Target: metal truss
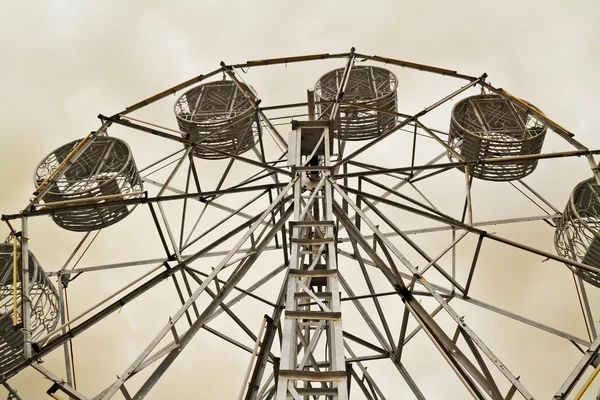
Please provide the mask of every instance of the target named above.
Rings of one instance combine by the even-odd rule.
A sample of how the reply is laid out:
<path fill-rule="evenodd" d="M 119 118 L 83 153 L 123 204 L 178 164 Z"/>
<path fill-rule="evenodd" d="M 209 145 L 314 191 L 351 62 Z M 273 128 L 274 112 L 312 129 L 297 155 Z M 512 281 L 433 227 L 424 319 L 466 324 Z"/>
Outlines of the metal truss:
<path fill-rule="evenodd" d="M 360 53 L 320 54 L 252 61 L 219 67 L 141 101 L 112 116 L 99 115 L 101 127 L 47 163 L 30 203 L 21 212 L 2 216 L 21 251 L 20 329 L 23 336 L 20 360 L 0 377 L 10 399 L 21 399 L 7 381 L 26 369 L 35 370 L 50 381 L 47 395 L 57 399 L 145 399 L 200 332 L 214 336 L 239 349 L 247 365 L 234 391 L 244 400 L 360 399 L 379 400 L 399 398 L 391 383 L 368 366 L 384 364 L 402 378 L 403 398 L 428 399 L 427 377 L 411 375 L 411 343 L 421 337 L 462 387 L 462 398 L 502 400 L 538 398 L 517 366 L 502 362 L 492 343 L 485 343 L 456 305 L 468 304 L 482 311 L 503 316 L 569 343 L 582 357 L 562 383 L 555 382 L 555 399 L 580 398 L 600 368 L 600 346 L 594 306 L 587 293 L 599 288 L 580 278 L 600 275 L 600 266 L 557 255 L 491 231 L 491 227 L 530 226 L 555 228 L 563 213 L 519 175 L 509 182 L 495 182 L 499 191 L 517 189 L 524 208 L 534 205 L 529 215 L 480 220 L 474 195 L 479 187 L 471 173 L 487 166 L 502 178 L 503 169 L 490 167 L 522 163 L 530 174 L 539 161 L 545 167 L 532 173 L 545 175 L 557 158 L 586 157 L 594 180 L 600 185 L 600 173 L 594 157 L 600 149 L 590 149 L 577 141 L 573 134 L 536 108 L 487 82 L 487 75 L 469 76 L 446 69 Z M 489 242 L 499 243 L 506 251 L 529 253 L 550 261 L 547 268 L 563 268 L 572 273 L 588 337 L 580 337 L 471 296 L 480 260 Z M 151 292 L 171 280 L 178 306 L 162 318 L 163 326 L 135 359 L 97 394 L 75 385 L 72 341 L 130 303 L 152 298 Z M 430 127 L 427 118 L 471 92 L 491 96 L 539 121 L 557 139 L 567 144 L 563 151 L 467 158 L 459 150 L 461 138 Z M 109 141 L 109 130 L 126 140 L 128 135 L 147 135 L 170 145 L 136 176 L 128 169 L 129 193 L 98 198 L 85 197 L 48 202 L 46 197 L 62 181 L 76 182 L 77 175 L 67 171 L 97 143 Z M 84 233 L 72 251 L 61 249 L 66 260 L 62 268 L 45 271 L 46 277 L 57 282 L 60 323 L 32 339 L 29 251 L 29 222 L 48 215 L 59 221 L 92 214 L 103 231 Z M 218 145 L 169 127 L 169 122 L 142 119 L 139 111 L 184 90 L 219 77 L 229 82 L 210 86 L 221 113 L 243 110 L 243 126 L 221 122 L 204 128 Z M 326 76 L 327 95 L 308 90 L 308 98 L 293 103 L 262 105 L 259 82 L 250 81 L 254 69 L 311 62 L 337 62 L 335 73 Z M 101 215 L 115 215 L 144 214 L 142 232 L 163 255 L 151 258 L 124 257 L 120 262 L 87 262 L 83 257 L 109 224 Z M 75 316 L 68 315 L 67 289 L 80 275 L 124 269 L 143 270 L 139 276 Z M 404 68 L 458 82 L 453 89 L 411 115 L 396 110 L 395 84 L 401 88 Z M 368 76 L 382 69 L 358 67 L 357 63 L 394 68 L 392 97 L 387 80 L 372 86 L 385 93 L 381 101 L 361 101 L 363 94 L 344 97 L 354 68 L 361 71 L 361 87 L 368 87 Z M 373 115 L 385 116 L 385 130 L 357 133 L 362 141 L 349 142 L 354 132 L 343 127 Z M 178 103 L 179 129 L 198 129 L 199 116 L 189 110 L 201 89 Z M 393 160 L 379 160 L 388 141 L 406 137 L 407 153 Z M 46 356 L 63 348 L 66 371 L 51 371 L 39 364 Z M 428 182 L 460 199 L 458 210 L 447 206 L 443 196 L 436 196 Z M 239 146 L 230 141 L 237 129 L 248 135 Z M 421 239 L 446 231 L 444 242 Z M 248 307 L 265 311 L 258 321 Z M 471 262 L 461 263 L 456 256 L 468 253 Z M 221 320 L 236 328 L 221 328 Z M 169 154 L 172 145 L 184 147 Z M 244 108 L 231 102 L 247 101 Z"/>

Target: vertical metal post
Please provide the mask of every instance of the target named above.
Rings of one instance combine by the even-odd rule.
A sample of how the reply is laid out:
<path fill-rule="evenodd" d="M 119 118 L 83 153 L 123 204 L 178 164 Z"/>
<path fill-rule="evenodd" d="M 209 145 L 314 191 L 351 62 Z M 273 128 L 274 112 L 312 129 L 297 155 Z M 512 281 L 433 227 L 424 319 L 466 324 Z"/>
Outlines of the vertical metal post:
<path fill-rule="evenodd" d="M 473 213 L 472 209 L 471 186 L 471 181 L 468 166 L 465 165 L 464 170 L 465 177 L 466 181 L 466 201 L 468 214 L 468 222 L 469 226 L 473 226 Z"/>
<path fill-rule="evenodd" d="M 413 139 L 412 149 L 411 164 L 411 168 L 414 167 L 416 152 L 417 132 L 418 126 L 415 122 L 414 126 Z M 410 173 L 409 178 L 412 178 L 414 174 L 414 170 L 411 169 Z"/>
<path fill-rule="evenodd" d="M 314 121 L 316 119 L 315 104 L 315 97 L 314 90 L 310 89 L 307 90 L 308 106 L 308 117 L 310 121 Z"/>
<path fill-rule="evenodd" d="M 591 333 L 592 339 L 595 339 L 597 337 L 597 333 L 594 321 L 592 312 L 586 290 L 583 281 L 581 277 L 577 275 L 577 279 L 579 284 L 582 300 L 584 305 L 588 323 Z"/>
<path fill-rule="evenodd" d="M 21 290 L 22 302 L 22 313 L 24 348 L 24 357 L 28 360 L 32 355 L 31 330 L 31 302 L 29 294 L 29 288 L 30 284 L 29 279 L 30 274 L 29 271 L 29 255 L 28 242 L 29 238 L 27 217 L 22 217 L 21 257 L 22 265 L 22 271 L 21 282 L 22 286 Z"/>
<path fill-rule="evenodd" d="M 18 273 L 18 269 L 17 262 L 18 264 L 17 241 L 17 236 L 13 234 L 13 326 L 17 326 L 17 301 L 18 303 L 17 294 Z"/>
<path fill-rule="evenodd" d="M 476 268 L 477 262 L 485 234 L 483 232 L 479 237 L 476 247 L 472 262 L 465 287 L 465 290 L 463 294 L 466 298 L 472 282 L 472 281 L 475 268 Z"/>
<path fill-rule="evenodd" d="M 66 320 L 65 310 L 64 295 L 64 291 L 66 287 L 63 282 L 63 278 L 68 279 L 69 275 L 58 275 L 58 285 L 59 301 L 60 313 L 61 325 L 63 325 L 62 333 L 63 335 L 67 333 L 67 327 L 65 326 Z M 63 350 L 64 354 L 66 375 L 67 383 L 72 386 L 73 384 L 72 373 L 72 369 L 70 357 L 69 348 L 70 342 L 66 341 L 63 346 Z"/>
<path fill-rule="evenodd" d="M 592 154 L 588 154 L 587 157 L 590 167 L 595 178 L 597 184 L 600 185 L 600 169 L 598 165 L 595 160 L 594 156 Z"/>
<path fill-rule="evenodd" d="M 262 398 L 258 392 L 259 386 L 263 376 L 269 353 L 275 339 L 275 335 L 280 328 L 280 320 L 283 312 L 288 278 L 287 275 L 284 279 L 278 296 L 277 305 L 274 310 L 271 318 L 267 319 L 267 326 L 264 338 L 261 346 L 261 350 L 257 358 L 256 365 L 245 400 L 257 400 L 257 398 Z M 279 359 L 275 359 L 274 362 L 274 367 L 278 365 Z M 276 379 L 278 376 L 272 376 Z"/>
<path fill-rule="evenodd" d="M 451 264 L 452 262 L 451 267 L 452 268 L 451 273 L 452 279 L 455 280 L 456 278 L 456 256 L 457 254 L 456 249 L 456 245 L 452 246 L 451 259 L 452 259 Z M 452 225 L 451 238 L 452 243 L 455 243 L 456 239 L 456 228 Z M 454 293 L 456 288 L 454 284 L 452 284 L 452 293 Z"/>
<path fill-rule="evenodd" d="M 252 371 L 252 367 L 254 363 L 255 358 L 257 355 L 258 348 L 262 337 L 263 336 L 263 332 L 268 323 L 267 319 L 268 317 L 266 314 L 261 322 L 261 326 L 254 345 L 250 361 L 247 369 L 239 395 L 237 400 L 242 400 L 247 388 L 248 380 Z"/>

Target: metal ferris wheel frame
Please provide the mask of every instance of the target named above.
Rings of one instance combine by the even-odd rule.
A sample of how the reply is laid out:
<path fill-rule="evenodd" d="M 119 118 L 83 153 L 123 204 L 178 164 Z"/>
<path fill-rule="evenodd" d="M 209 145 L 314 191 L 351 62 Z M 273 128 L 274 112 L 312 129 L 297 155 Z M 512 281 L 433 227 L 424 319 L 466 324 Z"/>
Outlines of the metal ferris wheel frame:
<path fill-rule="evenodd" d="M 352 381 L 365 399 L 386 399 L 364 363 L 389 358 L 417 399 L 426 398 L 402 362 L 403 349 L 418 332 L 424 332 L 474 399 L 534 398 L 523 384 L 481 339 L 449 303 L 456 298 L 562 338 L 574 344 L 584 354 L 553 399 L 567 399 L 588 367 L 599 365 L 600 341 L 583 281 L 578 278 L 582 309 L 591 338 L 583 339 L 471 297 L 469 293 L 483 241 L 493 241 L 569 265 L 572 269 L 600 275 L 600 268 L 553 254 L 486 231 L 483 226 L 538 220 L 554 223 L 562 214 L 524 181 L 516 180 L 524 192 L 547 205 L 546 215 L 477 222 L 473 220 L 471 189 L 473 168 L 566 157 L 587 157 L 595 181 L 600 185 L 600 172 L 593 156 L 600 153 L 579 143 L 571 133 L 530 104 L 486 82 L 487 74 L 475 77 L 440 68 L 388 58 L 358 54 L 354 50 L 344 53 L 278 58 L 221 66 L 141 101 L 112 116 L 98 115 L 103 125 L 75 145 L 38 185 L 32 200 L 20 213 L 1 216 L 19 245 L 21 256 L 21 315 L 24 360 L 0 378 L 12 397 L 19 398 L 7 380 L 31 365 L 54 383 L 47 393 L 56 399 L 61 391 L 74 399 L 108 399 L 120 392 L 125 399 L 143 399 L 202 328 L 253 355 L 239 399 L 329 398 L 347 400 Z M 133 263 L 110 264 L 46 272 L 47 276 L 58 278 L 61 325 L 33 341 L 31 334 L 31 306 L 28 291 L 29 219 L 37 216 L 128 207 L 147 204 L 165 252 L 164 258 L 137 261 L 159 265 L 75 318 L 65 319 L 63 294 L 70 278 L 79 274 L 127 266 Z M 425 126 L 422 117 L 475 86 L 523 108 L 575 149 L 560 152 L 468 159 L 442 138 L 446 133 Z M 173 279 L 181 304 L 152 341 L 120 376 L 94 397 L 86 397 L 73 386 L 69 341 L 168 278 Z M 144 169 L 175 164 L 164 183 L 145 178 L 143 183 L 157 186 L 158 194 L 139 193 L 49 202 L 40 201 L 96 139 L 105 137 L 110 126 L 122 126 L 183 144 L 184 149 L 161 158 Z M 129 116 L 133 112 L 221 74 L 234 82 L 254 111 L 257 146 L 252 148 L 255 157 L 222 150 L 232 148 L 202 144 L 179 131 Z M 373 103 L 346 101 L 344 91 L 356 60 L 396 66 L 454 78 L 467 83 L 411 116 Z M 345 60 L 335 98 L 316 98 L 310 91 L 307 102 L 264 106 L 251 86 L 244 82 L 240 71 L 261 66 L 296 63 L 329 59 Z M 421 192 L 418 200 L 400 192 L 402 187 L 456 168 L 464 172 L 465 198 L 461 219 L 443 213 Z M 205 209 L 215 207 L 245 221 L 192 254 L 183 254 L 196 240 L 209 235 L 214 226 L 193 240 L 183 241 L 187 201 L 200 201 Z M 392 116 L 397 123 L 346 155 L 343 135 L 333 135 L 340 125 L 336 118 L 341 108 Z M 357 157 L 399 130 L 414 128 L 411 164 L 388 169 L 358 161 Z M 478 237 L 467 279 L 463 283 L 456 278 L 454 260 L 450 269 L 439 263 L 469 233 Z M 214 190 L 203 190 L 195 163 L 195 153 L 230 160 Z M 249 296 L 273 308 L 255 334 L 230 307 Z M 249 288 L 240 288 L 239 283 L 265 250 L 281 252 L 283 263 Z M 352 302 L 378 342 L 374 343 L 342 329 L 342 302 Z M 431 255 L 410 238 L 408 234 L 452 230 L 452 240 L 440 254 Z M 379 203 L 443 225 L 409 232 L 378 208 Z M 292 121 L 290 141 L 286 141 L 267 112 L 306 107 L 308 121 Z M 357 263 L 370 293 L 358 296 L 338 269 L 339 257 Z M 224 312 L 252 339 L 254 349 L 206 324 Z M 400 331 L 392 333 L 379 298 L 399 295 L 404 306 Z M 426 135 L 440 145 L 441 154 L 422 166 L 415 163 L 417 135 Z M 66 379 L 43 367 L 38 360 L 63 346 L 65 353 Z M 235 161 L 261 170 L 231 187 L 222 188 Z M 252 292 L 282 271 L 286 277 L 275 300 L 268 300 Z M 179 243 L 162 204 L 184 202 Z M 389 239 L 397 235 L 426 262 L 420 269 Z M 223 256 L 206 274 L 190 264 L 210 254 Z M 254 196 L 237 209 L 218 202 L 219 198 L 246 193 Z M 150 375 L 131 395 L 125 384 L 142 370 L 155 367 Z M 185 190 L 175 188 L 171 183 L 185 162 L 189 163 Z M 377 291 L 372 282 L 372 271 L 379 271 L 391 286 L 388 292 Z M 436 321 L 435 316 L 443 310 L 453 322 L 453 336 Z M 260 199 L 268 204 L 259 215 L 246 214 L 243 209 Z M 282 150 L 274 159 L 264 145 L 267 136 Z M 445 279 L 445 285 L 431 283 L 424 275 L 431 269 Z M 438 306 L 430 312 L 418 302 L 420 297 L 434 298 Z M 379 318 L 376 322 L 360 301 L 371 300 Z M 373 354 L 357 357 L 353 348 L 356 344 L 372 350 Z M 210 295 L 210 304 L 201 310 L 196 302 L 202 294 Z M 280 358 L 271 353 L 277 334 L 282 348 Z M 376 180 L 383 175 L 398 181 L 392 188 Z M 69 258 L 73 258 L 90 236 L 88 231 Z M 370 215 L 383 222 L 392 233 L 385 233 Z M 177 329 L 185 320 L 189 324 L 184 333 Z M 362 189 L 367 183 L 382 193 Z M 273 364 L 273 372 L 266 378 L 267 364 Z M 21 222 L 20 231 L 13 224 L 14 219 Z M 409 321 L 418 325 L 409 333 Z M 343 250 L 343 244 L 351 244 L 351 251 Z M 223 280 L 224 269 L 232 273 Z M 218 251 L 225 242 L 228 250 Z M 448 155 L 450 162 L 439 162 Z"/>

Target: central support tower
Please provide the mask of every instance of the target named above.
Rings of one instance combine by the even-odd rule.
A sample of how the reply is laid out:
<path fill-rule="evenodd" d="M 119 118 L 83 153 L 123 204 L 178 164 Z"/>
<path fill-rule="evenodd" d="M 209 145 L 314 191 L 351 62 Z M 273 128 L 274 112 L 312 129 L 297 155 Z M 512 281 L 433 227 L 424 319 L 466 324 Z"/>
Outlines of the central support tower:
<path fill-rule="evenodd" d="M 287 286 L 285 318 L 277 394 L 277 400 L 302 399 L 314 396 L 324 396 L 337 400 L 348 400 L 347 375 L 345 366 L 338 274 L 336 255 L 330 158 L 332 149 L 332 121 L 293 121 L 289 143 L 289 165 L 298 178 L 294 187 L 294 218 L 290 223 L 291 239 L 291 254 Z"/>

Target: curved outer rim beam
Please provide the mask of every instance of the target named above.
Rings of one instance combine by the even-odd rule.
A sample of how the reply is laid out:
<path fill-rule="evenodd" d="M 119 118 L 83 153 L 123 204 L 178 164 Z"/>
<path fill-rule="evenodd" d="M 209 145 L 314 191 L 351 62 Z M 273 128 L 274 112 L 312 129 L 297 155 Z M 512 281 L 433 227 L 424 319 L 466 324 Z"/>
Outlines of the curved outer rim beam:
<path fill-rule="evenodd" d="M 323 53 L 311 55 L 293 56 L 260 60 L 254 60 L 236 64 L 226 65 L 226 67 L 236 69 L 272 65 L 339 58 L 347 58 L 351 53 Z M 218 74 L 223 71 L 222 67 L 205 74 L 199 75 L 156 94 L 142 101 L 127 107 L 116 115 L 125 115 L 142 108 L 164 98 L 174 94 L 190 86 L 200 82 Z M 460 74 L 455 71 L 411 62 L 382 57 L 376 55 L 370 56 L 356 53 L 356 56 L 361 58 L 386 64 L 390 64 L 412 69 L 430 72 L 472 81 L 478 79 L 471 76 Z"/>
<path fill-rule="evenodd" d="M 537 109 L 526 102 L 514 96 L 505 90 L 496 88 L 485 82 L 481 82 L 481 86 L 527 109 L 539 119 L 548 125 L 560 136 L 570 144 L 576 148 L 582 150 L 587 150 L 586 146 L 582 144 L 574 138 L 574 134 L 557 123 L 548 117 L 542 112 Z M 591 153 L 588 153 L 587 156 L 591 169 L 597 183 L 600 184 L 600 171 L 599 167 Z"/>
<path fill-rule="evenodd" d="M 78 158 L 93 142 L 95 137 L 98 135 L 104 134 L 111 124 L 111 121 L 103 121 L 101 127 L 96 131 L 91 132 L 89 135 L 82 139 L 72 152 L 61 162 L 57 168 L 53 170 L 50 174 L 36 189 L 34 193 L 34 198 L 30 200 L 30 204 L 25 209 L 29 209 L 35 205 L 52 187 L 51 183 L 55 182 L 63 176 Z"/>
<path fill-rule="evenodd" d="M 218 74 L 223 71 L 221 67 L 206 74 L 197 76 L 150 97 L 142 101 L 128 107 L 124 110 L 116 115 L 118 116 L 125 115 L 144 107 L 157 101 L 161 99 L 174 94 L 177 92 L 202 81 Z"/>
<path fill-rule="evenodd" d="M 549 126 L 556 132 L 563 137 L 576 148 L 582 150 L 586 149 L 588 148 L 572 138 L 574 134 L 552 120 L 536 108 L 524 101 L 514 96 L 502 88 L 496 88 L 490 84 L 483 81 L 480 85 L 493 92 L 514 103 L 516 103 L 525 108 Z"/>
<path fill-rule="evenodd" d="M 226 66 L 224 62 L 220 62 L 223 70 L 232 80 L 240 91 L 241 91 L 252 106 L 265 123 L 273 137 L 283 151 L 287 150 L 287 143 L 266 115 L 261 110 L 259 106 L 261 100 L 255 97 L 253 92 L 246 89 L 250 87 L 241 83 L 242 77 L 238 78 L 233 69 Z M 259 117 L 258 122 L 260 127 L 260 119 Z"/>
<path fill-rule="evenodd" d="M 336 53 L 332 54 L 328 53 L 322 53 L 313 55 L 295 56 L 285 57 L 260 60 L 248 61 L 244 63 L 229 65 L 227 67 L 236 69 L 240 69 L 252 67 L 292 63 L 319 60 L 340 58 L 344 58 L 348 57 L 351 53 Z"/>
<path fill-rule="evenodd" d="M 356 57 L 386 64 L 389 64 L 417 70 L 440 74 L 444 76 L 449 76 L 467 80 L 474 81 L 478 79 L 477 77 L 461 74 L 456 71 L 446 69 L 438 67 L 421 64 L 400 60 L 378 56 L 376 55 L 372 56 L 356 53 Z"/>
<path fill-rule="evenodd" d="M 452 77 L 473 81 L 478 78 L 471 76 L 458 73 L 455 71 L 438 67 L 389 58 L 382 57 L 375 55 L 371 56 L 363 54 L 355 53 L 357 58 L 364 59 L 381 63 L 394 65 L 406 68 L 429 72 Z M 248 61 L 245 63 L 230 65 L 231 68 L 244 68 L 269 65 L 284 64 L 307 61 L 328 59 L 337 58 L 344 58 L 350 56 L 350 53 L 342 53 L 334 54 L 324 53 L 320 54 L 301 56 L 297 56 L 260 60 Z"/>

